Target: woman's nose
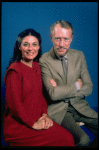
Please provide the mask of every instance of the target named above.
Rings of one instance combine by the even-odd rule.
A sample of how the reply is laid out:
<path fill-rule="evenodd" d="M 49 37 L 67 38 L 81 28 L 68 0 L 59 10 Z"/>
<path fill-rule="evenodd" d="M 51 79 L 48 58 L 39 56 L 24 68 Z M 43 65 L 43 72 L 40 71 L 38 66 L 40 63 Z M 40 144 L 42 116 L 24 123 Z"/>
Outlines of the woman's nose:
<path fill-rule="evenodd" d="M 33 46 L 31 45 L 29 45 L 28 50 L 32 50 L 33 48 Z"/>

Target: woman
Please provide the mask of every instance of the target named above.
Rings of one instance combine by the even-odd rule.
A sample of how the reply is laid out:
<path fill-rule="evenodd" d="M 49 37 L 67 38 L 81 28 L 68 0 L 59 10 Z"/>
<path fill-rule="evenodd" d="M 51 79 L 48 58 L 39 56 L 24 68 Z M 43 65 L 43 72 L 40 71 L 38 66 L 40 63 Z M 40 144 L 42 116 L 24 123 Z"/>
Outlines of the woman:
<path fill-rule="evenodd" d="M 36 61 L 40 55 L 41 51 L 41 37 L 39 33 L 32 29 L 27 29 L 18 35 L 17 40 L 15 44 L 13 57 L 7 70 L 5 75 L 6 97 L 5 111 L 4 120 L 4 126 L 3 130 L 5 142 L 9 144 L 11 146 L 74 146 L 74 140 L 72 135 L 66 130 L 56 123 L 54 122 L 48 117 L 47 112 L 47 105 L 42 93 L 42 85 L 41 74 L 39 65 Z"/>

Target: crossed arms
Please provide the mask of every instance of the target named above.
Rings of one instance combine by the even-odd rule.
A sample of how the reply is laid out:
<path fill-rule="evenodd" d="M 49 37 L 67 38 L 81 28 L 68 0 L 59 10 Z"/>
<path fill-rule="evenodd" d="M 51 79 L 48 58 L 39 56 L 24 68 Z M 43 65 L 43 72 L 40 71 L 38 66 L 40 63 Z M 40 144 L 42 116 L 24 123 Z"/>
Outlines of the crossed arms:
<path fill-rule="evenodd" d="M 64 99 L 67 98 L 79 97 L 82 98 L 91 94 L 92 92 L 92 90 L 93 84 L 92 84 L 90 76 L 88 72 L 86 63 L 85 58 L 83 54 L 84 53 L 80 53 L 83 55 L 80 55 L 82 62 L 80 70 L 81 70 L 80 73 L 80 78 L 76 79 L 73 84 L 73 82 L 70 83 L 72 84 L 61 84 L 61 85 L 57 83 L 57 79 L 54 79 L 53 77 L 53 73 L 49 64 L 50 63 L 48 63 L 46 58 L 44 59 L 45 58 L 40 59 L 40 63 L 42 75 L 42 78 L 45 86 L 48 92 L 50 97 L 53 101 L 58 100 Z M 76 86 L 75 82 L 79 82 L 78 83 L 80 86 L 80 91 L 78 91 Z"/>

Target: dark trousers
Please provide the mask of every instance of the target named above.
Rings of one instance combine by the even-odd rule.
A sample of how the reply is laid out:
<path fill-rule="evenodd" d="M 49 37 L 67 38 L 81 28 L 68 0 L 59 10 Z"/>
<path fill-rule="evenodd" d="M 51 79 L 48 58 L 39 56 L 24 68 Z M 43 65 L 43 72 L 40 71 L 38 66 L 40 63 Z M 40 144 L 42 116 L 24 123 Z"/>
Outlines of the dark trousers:
<path fill-rule="evenodd" d="M 77 126 L 76 122 L 84 122 L 86 127 L 96 136 L 98 135 L 98 118 L 89 118 L 85 116 L 84 116 L 77 111 L 76 110 L 70 103 L 69 106 L 63 120 L 61 125 L 65 128 L 70 132 L 71 132 L 74 137 L 76 147 L 77 146 L 88 146 L 90 142 L 90 140 L 88 136 L 84 131 L 84 130 L 79 127 L 81 126 Z"/>

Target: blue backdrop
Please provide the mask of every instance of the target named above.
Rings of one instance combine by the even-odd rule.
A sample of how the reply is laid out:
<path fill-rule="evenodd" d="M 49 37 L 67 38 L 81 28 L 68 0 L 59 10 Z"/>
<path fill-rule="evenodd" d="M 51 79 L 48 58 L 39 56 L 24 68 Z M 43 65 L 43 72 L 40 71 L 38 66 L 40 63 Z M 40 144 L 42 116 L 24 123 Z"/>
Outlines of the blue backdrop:
<path fill-rule="evenodd" d="M 12 57 L 14 44 L 16 40 L 17 35 L 24 30 L 28 28 L 32 28 L 39 32 L 41 34 L 42 38 L 42 53 L 44 53 L 50 50 L 52 46 L 52 44 L 50 38 L 50 26 L 55 22 L 59 20 L 66 20 L 72 23 L 72 24 L 74 28 L 74 37 L 72 42 L 71 47 L 72 48 L 83 51 L 84 52 L 87 63 L 88 68 L 93 84 L 93 91 L 91 95 L 86 98 L 86 99 L 91 107 L 97 107 L 98 103 L 98 2 L 2 2 L 2 27 L 1 54 L 1 81 L 2 105 L 4 104 L 5 98 L 4 76 L 10 58 Z"/>

